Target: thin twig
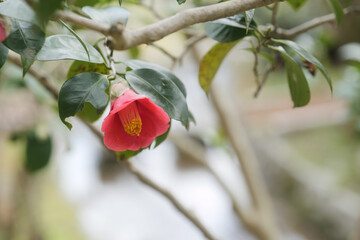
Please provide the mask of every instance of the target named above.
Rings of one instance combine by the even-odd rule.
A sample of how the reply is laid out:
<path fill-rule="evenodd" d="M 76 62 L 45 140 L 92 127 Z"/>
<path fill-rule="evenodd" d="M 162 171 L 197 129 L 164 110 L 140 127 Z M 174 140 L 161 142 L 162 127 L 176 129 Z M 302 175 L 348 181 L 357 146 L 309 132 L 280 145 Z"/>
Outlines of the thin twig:
<path fill-rule="evenodd" d="M 153 47 L 160 51 L 165 55 L 168 57 L 174 62 L 176 61 L 176 57 L 174 56 L 168 51 L 162 47 L 158 45 L 153 43 L 149 43 L 148 45 Z"/>
<path fill-rule="evenodd" d="M 47 76 L 44 74 L 39 73 L 42 71 L 37 71 L 39 70 L 32 67 L 27 71 L 34 77 L 34 78 L 38 80 L 41 85 L 49 91 L 49 92 L 53 97 L 53 98 L 57 100 L 59 91 L 56 87 L 52 86 L 49 81 Z M 20 58 L 14 52 L 10 51 L 9 51 L 7 59 L 14 64 L 21 68 L 22 68 L 22 63 Z"/>
<path fill-rule="evenodd" d="M 280 37 L 283 38 L 291 39 L 300 34 L 308 31 L 314 28 L 327 23 L 332 23 L 336 21 L 336 18 L 334 13 L 315 18 L 309 21 L 290 29 L 286 29 L 278 28 L 276 29 L 275 34 Z M 347 8 L 344 9 L 344 13 L 345 15 L 358 14 L 360 13 L 360 6 L 355 6 Z"/>
<path fill-rule="evenodd" d="M 145 4 L 144 2 L 140 1 L 140 5 L 145 8 L 149 10 L 158 20 L 162 20 L 164 18 L 154 7 L 154 1 L 153 1 L 149 4 Z"/>
<path fill-rule="evenodd" d="M 271 23 L 275 28 L 276 30 L 276 17 L 278 9 L 278 5 L 280 4 L 277 3 L 276 2 L 272 8 Z"/>
<path fill-rule="evenodd" d="M 42 86 L 49 91 L 53 98 L 57 101 L 59 96 L 59 90 L 55 87 L 51 85 L 47 75 L 41 73 L 40 69 L 38 69 L 33 66 L 28 70 L 28 73 L 32 75 L 35 79 L 37 79 Z M 85 120 L 79 117 L 79 118 L 98 138 L 101 142 L 102 144 L 102 140 L 103 138 L 102 133 L 91 124 Z M 10 51 L 9 50 L 8 59 L 9 61 L 16 65 L 22 68 L 22 64 L 20 59 L 14 52 Z"/>
<path fill-rule="evenodd" d="M 143 183 L 156 191 L 168 199 L 179 212 L 180 212 L 198 228 L 204 235 L 207 239 L 214 240 L 216 239 L 206 228 L 199 220 L 196 216 L 192 214 L 169 192 L 168 191 L 157 184 L 152 180 L 141 172 L 129 159 L 125 163 L 129 170 Z"/>
<path fill-rule="evenodd" d="M 257 98 L 261 90 L 265 83 L 268 78 L 269 74 L 277 69 L 281 66 L 282 62 L 279 61 L 279 62 L 268 69 L 263 75 L 262 80 L 261 78 L 260 83 L 257 88 L 254 94 L 254 97 Z"/>
<path fill-rule="evenodd" d="M 183 51 L 180 55 L 180 56 L 176 58 L 171 67 L 172 70 L 175 67 L 176 63 L 180 62 L 180 64 L 182 60 L 188 51 L 196 44 L 202 40 L 207 38 L 208 37 L 204 34 L 198 34 L 200 35 L 195 35 L 192 37 L 187 41 Z"/>

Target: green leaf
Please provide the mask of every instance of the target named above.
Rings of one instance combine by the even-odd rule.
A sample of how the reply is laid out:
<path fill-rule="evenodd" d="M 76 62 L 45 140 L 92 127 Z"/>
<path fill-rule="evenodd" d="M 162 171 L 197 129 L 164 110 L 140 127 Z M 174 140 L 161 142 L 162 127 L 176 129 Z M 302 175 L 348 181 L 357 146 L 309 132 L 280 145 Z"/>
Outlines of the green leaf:
<path fill-rule="evenodd" d="M 308 0 L 287 0 L 286 2 L 295 10 L 297 10 L 301 8 L 307 1 Z"/>
<path fill-rule="evenodd" d="M 67 80 L 63 85 L 60 90 L 58 103 L 59 109 L 59 114 L 61 119 L 66 126 L 71 130 L 72 125 L 66 121 L 67 117 L 73 116 L 77 113 L 82 111 L 86 102 L 90 103 L 95 109 L 97 114 L 99 115 L 103 112 L 106 107 L 109 100 L 108 90 L 109 86 L 109 82 L 106 76 L 98 73 L 88 72 L 90 73 L 82 73 L 75 76 Z"/>
<path fill-rule="evenodd" d="M 251 9 L 251 10 L 246 11 L 244 17 L 245 17 L 246 33 L 248 33 L 249 28 L 250 24 L 252 21 L 255 13 L 255 9 Z"/>
<path fill-rule="evenodd" d="M 303 72 L 301 68 L 291 56 L 287 54 L 283 47 L 279 46 L 277 47 L 270 47 L 270 48 L 279 52 L 283 58 L 284 59 L 287 73 L 288 82 L 290 90 L 292 100 L 294 104 L 294 107 L 299 107 L 307 105 L 310 100 L 310 90 L 307 81 Z"/>
<path fill-rule="evenodd" d="M 6 48 L 1 42 L 0 44 L 0 69 L 3 66 L 6 61 L 8 54 L 8 48 Z"/>
<path fill-rule="evenodd" d="M 155 144 L 154 148 L 158 147 L 163 141 L 165 141 L 170 131 L 171 127 L 171 121 L 170 121 L 168 130 L 163 134 L 155 138 Z"/>
<path fill-rule="evenodd" d="M 161 66 L 154 64 L 146 62 L 139 60 L 128 60 L 122 63 L 127 66 L 127 67 L 133 70 L 141 68 L 147 68 L 155 70 L 165 75 L 174 82 L 181 92 L 183 93 L 184 97 L 188 96 L 184 85 L 180 79 L 175 76 L 172 72 L 165 68 Z"/>
<path fill-rule="evenodd" d="M 340 0 L 328 0 L 328 2 L 330 5 L 335 15 L 337 24 L 341 24 L 340 23 L 344 17 L 344 13 L 343 8 L 340 2 L 338 1 Z"/>
<path fill-rule="evenodd" d="M 37 10 L 38 10 L 37 13 L 41 21 L 46 22 L 48 21 L 50 16 L 57 10 L 61 8 L 63 1 L 64 0 L 40 0 L 38 1 Z"/>
<path fill-rule="evenodd" d="M 11 31 L 9 35 L 3 42 L 4 45 L 15 52 L 20 54 L 21 56 L 23 68 L 23 76 L 30 67 L 34 61 L 36 56 L 42 47 L 44 43 L 45 39 L 45 33 L 37 26 L 28 22 L 12 19 L 12 27 Z"/>
<path fill-rule="evenodd" d="M 104 64 L 100 64 L 92 63 L 81 61 L 75 60 L 70 67 L 68 71 L 67 78 L 67 79 L 71 78 L 80 73 L 87 72 L 94 72 L 104 74 L 106 75 L 109 74 L 109 70 L 107 68 Z"/>
<path fill-rule="evenodd" d="M 114 24 L 119 21 L 126 25 L 130 12 L 127 10 L 121 7 L 117 6 L 108 7 L 103 9 L 97 9 L 87 6 L 86 6 L 81 9 L 89 16 L 89 17 L 97 22 L 108 24 L 110 25 Z"/>
<path fill-rule="evenodd" d="M 99 1 L 97 0 L 75 0 L 74 5 L 75 6 L 77 7 L 92 6 L 96 5 Z"/>
<path fill-rule="evenodd" d="M 37 56 L 37 60 L 49 61 L 52 60 L 61 60 L 68 59 L 84 61 L 88 61 L 88 55 L 81 44 L 76 37 L 68 35 L 54 35 L 46 38 L 45 43 L 43 47 L 40 51 Z M 87 43 L 85 44 L 89 52 L 90 58 L 90 62 L 95 63 L 105 63 L 102 57 L 100 54 L 94 47 Z"/>
<path fill-rule="evenodd" d="M 318 59 L 317 59 L 295 42 L 288 40 L 286 40 L 272 39 L 272 41 L 283 44 L 291 48 L 296 53 L 303 58 L 308 61 L 315 65 L 322 73 L 326 79 L 331 90 L 332 91 L 333 91 L 332 82 L 330 77 L 327 71 L 324 66 L 320 63 Z"/>
<path fill-rule="evenodd" d="M 346 7 L 347 6 L 351 5 L 350 4 L 351 2 L 352 4 L 353 0 L 345 0 Z"/>
<path fill-rule="evenodd" d="M 89 62 L 90 62 L 90 56 L 89 52 L 85 43 L 77 34 L 72 28 L 60 19 L 61 20 L 59 20 L 61 24 L 67 28 L 72 34 L 75 38 L 76 37 L 83 47 L 87 54 Z"/>
<path fill-rule="evenodd" d="M 200 63 L 199 72 L 199 81 L 200 85 L 205 92 L 206 93 L 208 93 L 210 85 L 211 85 L 212 81 L 224 59 L 229 52 L 238 42 L 237 40 L 236 42 L 222 43 L 218 43 L 214 46 L 212 48 L 202 59 Z"/>
<path fill-rule="evenodd" d="M 50 137 L 48 136 L 49 137 L 43 139 L 38 137 L 34 132 L 32 132 L 27 135 L 26 151 L 25 168 L 28 172 L 33 173 L 38 171 L 47 166 L 50 160 L 51 153 L 52 149 L 52 142 Z"/>
<path fill-rule="evenodd" d="M 177 0 L 178 4 L 180 5 L 185 3 L 187 1 L 185 0 Z"/>
<path fill-rule="evenodd" d="M 133 157 L 143 151 L 143 150 L 145 150 L 140 148 L 139 150 L 135 151 L 128 150 L 120 152 L 116 152 L 118 161 L 123 161 L 127 160 L 132 157 Z"/>
<path fill-rule="evenodd" d="M 125 77 L 128 82 L 133 89 L 137 92 L 149 98 L 156 104 L 162 108 L 168 114 L 171 119 L 179 120 L 187 129 L 189 125 L 189 116 L 188 109 L 185 97 L 181 91 L 175 83 L 165 74 L 159 71 L 151 69 L 144 68 L 140 68 L 126 73 Z"/>
<path fill-rule="evenodd" d="M 2 15 L 10 17 L 19 20 L 25 21 L 36 25 L 42 28 L 43 26 L 37 17 L 35 12 L 34 11 L 25 1 L 21 0 L 6 0 L 8 1 L 1 2 L 0 5 L 0 15 Z"/>
<path fill-rule="evenodd" d="M 255 27 L 256 29 L 256 24 L 253 18 L 248 26 L 247 26 L 245 17 L 243 13 L 241 13 L 234 16 L 226 18 L 219 19 L 212 22 L 206 23 L 206 35 L 211 38 L 219 42 L 230 42 L 238 40 L 252 34 Z"/>

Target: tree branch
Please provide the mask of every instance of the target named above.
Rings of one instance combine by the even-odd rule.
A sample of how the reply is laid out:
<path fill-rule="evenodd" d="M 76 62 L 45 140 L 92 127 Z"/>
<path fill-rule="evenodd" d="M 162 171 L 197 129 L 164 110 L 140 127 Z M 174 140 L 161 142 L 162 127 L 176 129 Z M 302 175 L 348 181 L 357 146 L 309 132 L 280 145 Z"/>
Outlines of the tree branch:
<path fill-rule="evenodd" d="M 286 29 L 278 28 L 275 30 L 275 34 L 279 37 L 282 38 L 291 39 L 300 34 L 308 31 L 314 28 L 327 23 L 331 23 L 335 22 L 336 18 L 334 13 L 315 18 L 309 21 L 290 29 Z M 360 13 L 360 6 L 355 6 L 344 9 L 344 13 L 345 15 L 358 14 Z"/>
<path fill-rule="evenodd" d="M 72 23 L 107 35 L 112 42 L 112 46 L 114 50 L 126 50 L 144 43 L 148 43 L 159 40 L 166 36 L 189 26 L 196 24 L 215 20 L 221 18 L 228 17 L 251 9 L 260 7 L 279 2 L 280 0 L 233 0 L 207 6 L 194 8 L 186 10 L 152 24 L 136 30 L 124 30 L 122 24 L 116 24 L 112 26 L 105 25 L 75 14 L 70 12 L 62 11 L 58 11 L 55 16 L 66 22 Z"/>
<path fill-rule="evenodd" d="M 254 210 L 257 214 L 257 228 L 253 232 L 257 234 L 260 239 L 273 240 L 279 240 L 279 234 L 272 208 L 272 204 L 259 168 L 255 154 L 247 135 L 245 128 L 239 119 L 238 111 L 234 110 L 235 108 L 231 106 L 226 97 L 219 93 L 219 90 L 215 91 L 213 87 L 210 89 L 213 103 L 220 119 L 221 124 L 224 128 L 228 138 L 238 158 L 246 182 L 249 189 L 250 195 L 254 203 Z"/>
<path fill-rule="evenodd" d="M 126 165 L 131 172 L 143 183 L 156 191 L 168 199 L 179 212 L 180 212 L 189 220 L 203 233 L 206 238 L 210 240 L 214 240 L 216 239 L 197 218 L 197 217 L 189 212 L 172 194 L 163 188 L 158 185 L 149 178 L 139 171 L 131 161 L 127 160 Z"/>

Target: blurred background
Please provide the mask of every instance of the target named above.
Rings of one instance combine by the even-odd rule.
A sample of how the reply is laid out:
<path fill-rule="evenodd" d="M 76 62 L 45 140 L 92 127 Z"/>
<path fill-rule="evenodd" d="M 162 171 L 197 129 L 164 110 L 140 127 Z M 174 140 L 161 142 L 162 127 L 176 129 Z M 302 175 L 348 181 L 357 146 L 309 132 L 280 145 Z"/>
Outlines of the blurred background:
<path fill-rule="evenodd" d="M 313 76 L 306 71 L 312 96 L 309 106 L 293 109 L 283 65 L 270 74 L 258 97 L 254 98 L 256 87 L 253 72 L 254 55 L 249 51 L 251 38 L 246 38 L 232 50 L 217 73 L 213 85 L 220 99 L 226 100 L 237 117 L 233 122 L 243 124 L 249 137 L 274 204 L 275 214 L 284 239 L 335 240 L 360 240 L 360 24 L 360 15 L 346 16 L 341 25 L 327 24 L 297 36 L 294 40 L 320 60 L 329 72 L 335 86 L 332 94 L 323 76 L 319 72 Z M 98 138 L 79 120 L 72 118 L 73 128 L 70 132 L 61 122 L 57 113 L 57 104 L 46 90 L 28 73 L 23 80 L 21 69 L 8 61 L 0 71 L 0 240 L 163 240 L 204 239 L 201 233 L 162 196 L 141 183 L 121 164 L 108 155 Z M 172 56 L 180 56 L 186 47 L 187 40 L 193 32 L 204 33 L 204 24 L 198 24 L 183 31 L 172 34 L 153 45 L 142 45 L 129 51 L 117 52 L 115 58 L 121 60 L 136 58 L 170 68 L 186 84 L 188 105 L 196 120 L 188 132 L 174 120 L 169 138 L 156 149 L 143 151 L 132 160 L 148 176 L 175 195 L 219 240 L 256 239 L 243 225 L 234 211 L 231 200 L 209 169 L 220 176 L 244 208 L 251 204 L 247 187 L 236 160 L 236 156 L 227 139 L 211 100 L 201 89 L 198 82 L 199 61 L 216 42 L 205 38 L 188 50 L 181 61 L 174 62 Z M 189 1 L 179 6 L 176 1 L 156 0 L 133 4 L 124 0 L 123 7 L 131 11 L 127 29 L 134 29 L 157 21 L 157 17 L 150 8 L 154 8 L 159 15 L 165 17 L 194 6 L 210 4 L 216 1 Z M 280 27 L 291 28 L 316 17 L 332 13 L 325 0 L 311 0 L 296 12 L 285 2 L 279 4 L 277 22 Z M 71 61 L 36 62 L 34 66 L 47 76 L 53 85 L 60 87 L 65 80 Z M 265 7 L 256 10 L 255 19 L 259 25 L 270 23 L 271 11 Z M 101 35 L 79 28 L 78 32 L 87 42 L 94 43 Z M 56 24 L 49 24 L 48 35 L 68 31 Z M 269 63 L 260 57 L 259 72 L 264 72 Z M 98 130 L 109 109 L 94 125 Z M 29 155 L 39 159 L 36 166 L 29 163 Z M 50 162 L 40 162 L 50 154 Z M 99 7 L 108 6 L 100 0 Z M 172 55 L 165 54 L 159 47 Z M 357 0 L 353 4 L 360 4 Z"/>

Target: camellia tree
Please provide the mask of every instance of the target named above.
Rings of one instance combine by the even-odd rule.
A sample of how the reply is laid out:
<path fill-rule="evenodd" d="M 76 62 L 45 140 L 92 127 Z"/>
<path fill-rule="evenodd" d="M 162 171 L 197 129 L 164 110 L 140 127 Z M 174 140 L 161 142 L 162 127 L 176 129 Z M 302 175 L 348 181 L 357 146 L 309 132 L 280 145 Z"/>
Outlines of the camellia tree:
<path fill-rule="evenodd" d="M 293 40 L 298 35 L 323 24 L 331 22 L 340 23 L 345 15 L 360 12 L 360 8 L 348 0 L 342 3 L 338 0 L 330 0 L 326 1 L 333 10 L 332 14 L 321 16 L 290 29 L 283 29 L 277 25 L 276 16 L 279 5 L 287 4 L 296 9 L 300 9 L 307 0 L 264 0 L 192 1 L 193 7 L 181 11 L 169 17 L 162 18 L 153 5 L 140 0 L 123 1 L 103 0 L 96 1 L 68 0 L 6 0 L 0 2 L 0 68 L 8 61 L 22 68 L 23 77 L 28 74 L 36 78 L 58 103 L 57 110 L 62 121 L 70 131 L 73 125 L 67 120 L 72 117 L 80 118 L 101 140 L 105 148 L 119 161 L 124 163 L 139 180 L 167 198 L 178 210 L 202 232 L 207 239 L 218 239 L 213 234 L 170 193 L 144 174 L 132 163 L 131 158 L 146 149 L 156 148 L 166 139 L 171 128 L 172 121 L 179 121 L 187 130 L 195 120 L 187 103 L 187 91 L 182 81 L 170 70 L 150 62 L 141 61 L 136 58 L 137 47 L 143 44 L 150 44 L 174 59 L 172 54 L 153 43 L 177 31 L 182 31 L 188 39 L 183 53 L 177 60 L 181 60 L 185 53 L 203 39 L 210 38 L 217 42 L 199 61 L 199 83 L 205 94 L 211 96 L 227 136 L 239 160 L 253 204 L 252 209 L 244 209 L 234 201 L 235 210 L 247 229 L 260 239 L 273 240 L 281 239 L 267 191 L 258 168 L 254 154 L 241 124 L 232 122 L 236 116 L 217 97 L 216 89 L 211 89 L 211 83 L 226 56 L 241 42 L 248 41 L 252 46 L 248 49 L 256 56 L 253 69 L 257 87 L 255 97 L 259 94 L 269 74 L 284 65 L 291 98 L 294 107 L 303 107 L 310 102 L 310 91 L 306 71 L 311 73 L 320 72 L 332 93 L 332 82 L 329 73 L 320 61 Z M 51 139 L 40 140 L 31 132 L 27 137 L 27 154 L 26 169 L 30 172 L 34 172 L 46 166 L 51 152 Z M 46 74 L 46 69 L 40 70 L 32 66 L 35 61 L 57 61 L 59 60 L 73 60 L 61 87 L 57 89 Z M 123 3 L 148 8 L 159 21 L 133 30 L 126 29 L 127 19 L 134 17 L 131 12 L 121 6 Z M 256 23 L 256 8 L 267 7 L 272 14 L 271 21 L 261 25 Z M 79 34 L 80 29 L 92 30 L 95 44 L 88 44 Z M 259 57 L 263 57 L 269 61 L 270 67 L 259 74 Z M 119 59 L 114 56 L 119 51 L 129 51 L 135 59 Z M 204 32 L 187 31 L 193 24 L 205 23 Z M 99 119 L 103 114 L 107 115 L 102 124 L 101 130 L 94 127 L 91 123 Z M 68 34 L 59 34 L 56 30 L 59 24 L 68 30 Z M 177 0 L 179 5 L 184 4 L 186 0 Z M 110 113 L 103 112 L 110 104 Z M 231 190 L 227 189 L 227 193 L 231 196 Z"/>

